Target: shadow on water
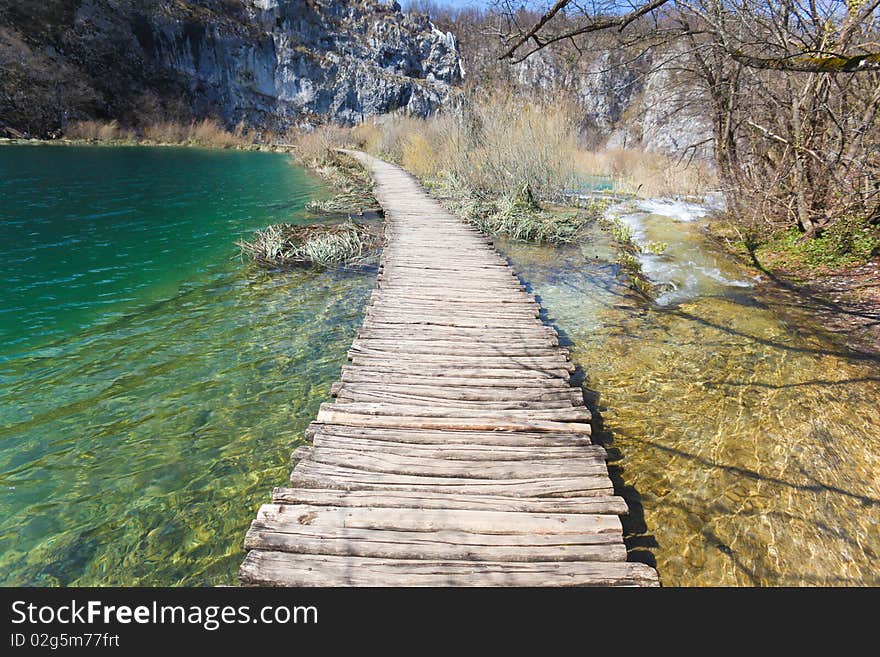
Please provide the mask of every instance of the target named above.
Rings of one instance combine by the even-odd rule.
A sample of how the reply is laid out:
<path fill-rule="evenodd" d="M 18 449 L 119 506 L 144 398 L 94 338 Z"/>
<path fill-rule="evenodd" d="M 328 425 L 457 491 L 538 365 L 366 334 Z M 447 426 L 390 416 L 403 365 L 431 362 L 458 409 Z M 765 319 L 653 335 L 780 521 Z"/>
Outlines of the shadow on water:
<path fill-rule="evenodd" d="M 850 361 L 863 361 L 880 363 L 880 355 L 862 351 L 854 348 L 848 348 L 840 350 L 817 348 L 795 345 L 780 341 L 768 339 L 713 322 L 678 308 L 669 308 L 657 307 L 658 312 L 668 313 L 688 321 L 698 323 L 708 328 L 714 329 L 738 337 L 744 338 L 749 341 L 776 349 L 805 354 L 828 356 Z"/>
<path fill-rule="evenodd" d="M 659 547 L 656 537 L 650 532 L 646 522 L 642 498 L 635 486 L 626 482 L 624 476 L 623 455 L 620 449 L 614 446 L 614 433 L 604 422 L 600 400 L 601 394 L 588 386 L 584 370 L 578 365 L 571 379 L 571 383 L 582 390 L 584 402 L 592 415 L 591 425 L 592 429 L 591 440 L 596 444 L 605 448 L 608 454 L 608 470 L 615 492 L 627 502 L 628 514 L 621 516 L 624 539 L 627 550 L 628 560 L 642 563 L 657 568 L 656 558 L 652 550 Z"/>
<path fill-rule="evenodd" d="M 621 516 L 624 540 L 629 561 L 644 563 L 654 568 L 658 567 L 656 558 L 652 550 L 659 547 L 656 537 L 649 532 L 642 503 L 642 497 L 636 488 L 624 479 L 623 456 L 620 449 L 614 446 L 614 435 L 612 430 L 606 426 L 603 418 L 599 392 L 589 387 L 584 369 L 578 364 L 570 378 L 570 386 L 581 389 L 584 403 L 591 413 L 591 438 L 592 442 L 605 448 L 608 455 L 608 471 L 615 493 L 624 499 L 628 508 L 628 514 Z M 574 346 L 575 342 L 566 331 L 551 321 L 539 295 L 535 294 L 535 299 L 540 305 L 540 318 L 544 324 L 555 329 L 560 347 Z M 530 284 L 523 282 L 528 292 L 532 293 Z"/>
<path fill-rule="evenodd" d="M 629 512 L 621 517 L 622 528 L 629 561 L 644 563 L 656 569 L 658 563 L 652 550 L 659 547 L 656 537 L 648 531 L 641 495 L 637 489 L 624 479 L 624 467 L 620 464 L 624 457 L 619 448 L 614 446 L 614 433 L 605 423 L 600 402 L 600 392 L 589 387 L 584 369 L 575 362 L 576 368 L 570 378 L 571 387 L 581 388 L 584 403 L 591 413 L 591 441 L 605 448 L 608 455 L 608 471 L 615 493 L 624 499 Z M 556 331 L 560 347 L 568 348 L 576 345 L 575 341 L 567 332 L 551 319 L 543 298 L 535 289 L 534 285 L 518 271 L 519 267 L 510 257 L 502 253 L 502 256 L 516 273 L 526 292 L 533 295 L 539 306 L 539 320 Z M 603 290 L 619 301 L 630 299 L 630 292 L 621 289 L 609 281 L 602 285 Z"/>

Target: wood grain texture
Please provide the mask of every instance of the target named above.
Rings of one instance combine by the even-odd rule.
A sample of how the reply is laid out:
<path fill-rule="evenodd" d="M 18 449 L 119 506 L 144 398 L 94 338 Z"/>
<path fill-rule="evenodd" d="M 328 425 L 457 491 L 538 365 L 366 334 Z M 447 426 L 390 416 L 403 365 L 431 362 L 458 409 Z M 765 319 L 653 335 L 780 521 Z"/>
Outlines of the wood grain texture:
<path fill-rule="evenodd" d="M 313 442 L 292 452 L 291 487 L 275 488 L 271 504 L 261 506 L 245 538 L 247 556 L 239 571 L 241 584 L 253 586 L 657 586 L 657 572 L 644 564 L 627 562 L 620 515 L 628 512 L 625 500 L 615 495 L 607 470 L 605 449 L 591 443 L 591 414 L 568 378 L 575 369 L 554 328 L 543 323 L 540 306 L 486 237 L 427 197 L 413 178 L 398 168 L 360 153 L 352 153 L 374 174 L 376 197 L 385 210 L 385 246 L 374 291 L 338 382 L 331 387 L 334 403 L 325 403 L 304 435 Z"/>

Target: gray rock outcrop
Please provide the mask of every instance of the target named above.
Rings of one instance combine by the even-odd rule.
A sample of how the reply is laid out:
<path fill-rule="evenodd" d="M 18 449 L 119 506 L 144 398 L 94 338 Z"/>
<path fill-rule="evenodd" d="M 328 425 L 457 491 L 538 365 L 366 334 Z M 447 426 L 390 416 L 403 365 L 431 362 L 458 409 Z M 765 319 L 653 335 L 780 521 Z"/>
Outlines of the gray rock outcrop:
<path fill-rule="evenodd" d="M 367 116 L 400 110 L 424 117 L 437 109 L 463 74 L 455 37 L 437 30 L 424 15 L 404 14 L 397 3 L 374 0 L 83 0 L 77 3 L 52 0 L 36 12 L 30 0 L 13 0 L 0 13 L 0 62 L 14 69 L 0 89 L 0 123 L 38 133 L 62 125 L 67 120 L 79 118 L 118 118 L 133 124 L 151 119 L 215 116 L 231 126 L 240 123 L 278 131 L 293 125 L 332 121 L 351 125 Z M 77 93 L 58 91 L 65 86 Z"/>

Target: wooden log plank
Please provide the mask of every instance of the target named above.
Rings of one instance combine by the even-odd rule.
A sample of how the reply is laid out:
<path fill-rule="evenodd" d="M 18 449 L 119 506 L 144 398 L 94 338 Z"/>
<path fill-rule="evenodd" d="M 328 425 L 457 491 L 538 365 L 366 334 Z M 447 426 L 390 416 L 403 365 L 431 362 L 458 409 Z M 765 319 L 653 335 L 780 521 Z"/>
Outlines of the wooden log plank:
<path fill-rule="evenodd" d="M 462 414 L 462 409 L 438 404 L 427 408 L 420 406 L 411 406 L 395 403 L 371 403 L 359 402 L 342 404 L 336 403 L 322 403 L 318 413 L 338 411 L 353 414 L 381 416 L 385 415 L 400 416 L 413 416 L 423 418 L 455 418 Z M 513 409 L 506 410 L 502 413 L 492 410 L 468 409 L 468 416 L 473 419 L 482 418 L 489 420 L 500 418 L 516 418 L 540 420 L 551 420 L 571 422 L 588 422 L 592 419 L 589 411 L 586 407 L 559 409 L 529 409 L 525 410 Z"/>
<path fill-rule="evenodd" d="M 430 559 L 519 562 L 531 562 L 594 561 L 609 562 L 626 560 L 626 549 L 621 540 L 614 536 L 610 543 L 596 544 L 590 541 L 591 536 L 580 537 L 573 535 L 558 537 L 554 541 L 530 540 L 530 536 L 498 537 L 447 531 L 429 532 L 398 532 L 385 530 L 339 529 L 321 531 L 305 526 L 295 530 L 281 531 L 254 521 L 246 535 L 244 546 L 247 550 L 257 549 L 302 554 L 365 557 L 392 559 Z"/>
<path fill-rule="evenodd" d="M 460 367 L 486 366 L 495 369 L 533 370 L 531 369 L 548 370 L 558 369 L 571 373 L 577 368 L 564 355 L 532 356 L 466 353 L 462 354 L 449 353 L 423 354 L 419 353 L 365 350 L 361 349 L 348 352 L 348 358 L 353 364 L 369 367 L 374 364 L 409 365 L 454 369 Z"/>
<path fill-rule="evenodd" d="M 351 507 L 343 506 L 263 504 L 259 510 L 255 520 L 265 527 L 271 527 L 278 531 L 306 526 L 320 528 L 379 529 L 393 531 L 419 532 L 450 531 L 483 535 L 489 541 L 488 536 L 529 535 L 533 537 L 548 535 L 557 539 L 564 534 L 576 534 L 582 541 L 590 540 L 595 544 L 609 542 L 621 536 L 622 528 L 619 516 L 611 514 L 585 514 L 545 513 L 469 510 Z"/>
<path fill-rule="evenodd" d="M 471 304 L 485 302 L 494 305 L 524 305 L 528 306 L 537 305 L 537 301 L 533 295 L 524 293 L 520 294 L 502 295 L 495 293 L 487 295 L 483 294 L 464 295 L 456 290 L 451 290 L 441 293 L 396 292 L 392 289 L 377 289 L 372 292 L 370 297 L 374 302 L 390 300 L 403 301 L 420 301 L 443 302 L 457 308 L 457 304 Z"/>
<path fill-rule="evenodd" d="M 297 586 L 647 586 L 659 584 L 655 571 L 644 564 L 627 562 L 513 562 L 445 561 L 391 559 L 322 555 L 291 555 L 283 552 L 264 550 L 250 550 L 241 568 L 239 581 L 246 586 L 266 585 Z"/>
<path fill-rule="evenodd" d="M 554 346 L 559 344 L 557 334 L 547 331 L 536 331 L 531 328 L 523 330 L 504 329 L 496 331 L 472 331 L 459 329 L 448 329 L 440 327 L 409 327 L 405 329 L 393 326 L 379 326 L 371 324 L 362 326 L 357 332 L 358 339 L 368 339 L 422 342 L 434 340 L 441 340 L 446 342 L 467 343 L 493 343 L 497 342 L 530 344 Z"/>
<path fill-rule="evenodd" d="M 514 323 L 489 320 L 478 318 L 472 319 L 438 315 L 439 316 L 427 317 L 418 315 L 398 316 L 387 315 L 383 316 L 373 314 L 368 317 L 366 323 L 370 326 L 380 325 L 401 327 L 416 326 L 433 326 L 457 328 L 500 329 L 528 330 L 534 327 L 542 326 L 540 320 L 536 318 L 529 320 L 519 320 Z"/>
<path fill-rule="evenodd" d="M 517 446 L 490 445 L 475 443 L 445 444 L 428 444 L 400 442 L 380 438 L 366 439 L 319 434 L 313 439 L 313 446 L 317 448 L 330 448 L 404 455 L 428 458 L 460 460 L 513 461 L 544 459 L 562 459 L 589 456 L 599 461 L 604 461 L 607 455 L 603 447 L 595 445 L 585 446 L 581 445 Z"/>
<path fill-rule="evenodd" d="M 366 307 L 365 315 L 370 316 L 382 314 L 435 316 L 478 319 L 479 318 L 521 320 L 531 325 L 531 320 L 540 316 L 540 309 L 523 305 L 504 305 L 472 304 L 468 305 L 460 304 L 451 310 L 448 304 L 437 304 L 410 302 L 404 301 L 400 302 L 384 299 L 372 303 Z"/>
<path fill-rule="evenodd" d="M 331 385 L 331 394 L 335 396 L 347 393 L 358 393 L 379 392 L 405 394 L 418 398 L 439 400 L 444 399 L 478 401 L 568 401 L 579 406 L 583 404 L 583 394 L 581 389 L 560 387 L 520 387 L 502 388 L 486 386 L 442 386 L 402 384 L 393 382 L 375 383 L 348 383 L 338 382 Z"/>
<path fill-rule="evenodd" d="M 537 401 L 525 399 L 517 400 L 484 400 L 458 399 L 447 397 L 427 397 L 410 394 L 377 390 L 373 391 L 365 391 L 342 389 L 336 395 L 338 403 L 398 403 L 410 406 L 416 405 L 432 407 L 438 404 L 462 409 L 505 410 L 511 409 L 520 410 L 533 409 L 537 410 L 560 409 L 577 407 L 571 398 L 552 400 Z"/>
<path fill-rule="evenodd" d="M 607 496 L 613 494 L 613 488 L 607 476 L 589 475 L 570 477 L 490 480 L 455 477 L 435 477 L 369 472 L 347 467 L 327 465 L 306 460 L 299 463 L 292 473 L 290 481 L 293 486 L 307 488 L 326 488 L 342 490 L 401 490 L 480 495 L 524 497 L 566 497 Z"/>
<path fill-rule="evenodd" d="M 502 416 L 477 418 L 465 417 L 429 417 L 393 415 L 372 415 L 347 412 L 341 406 L 337 408 L 329 408 L 319 412 L 317 421 L 322 423 L 377 428 L 418 429 L 430 429 L 504 431 L 542 431 L 579 434 L 590 433 L 589 424 L 548 420 L 525 419 L 521 420 Z"/>
<path fill-rule="evenodd" d="M 571 389 L 567 370 L 557 378 L 538 378 L 524 375 L 520 379 L 518 372 L 507 370 L 508 375 L 489 378 L 463 378 L 428 372 L 418 372 L 372 371 L 357 367 L 343 367 L 341 375 L 341 383 L 391 384 L 453 388 L 460 387 L 474 387 L 507 389 L 520 388 L 530 388 L 542 391 Z"/>
<path fill-rule="evenodd" d="M 319 435 L 324 435 L 367 440 L 391 440 L 396 442 L 426 445 L 454 445 L 469 444 L 534 447 L 592 445 L 589 433 L 563 433 L 491 430 L 487 431 L 403 429 L 385 428 L 380 430 L 342 425 L 312 422 L 304 433 L 307 439 L 316 439 Z"/>
<path fill-rule="evenodd" d="M 273 490 L 273 502 L 280 504 L 304 504 L 352 507 L 434 509 L 456 510 L 463 509 L 505 511 L 520 511 L 542 513 L 606 513 L 619 515 L 628 513 L 628 508 L 623 498 L 615 496 L 572 497 L 568 498 L 525 498 L 447 494 L 412 491 L 345 491 L 325 489 L 311 489 L 278 487 Z"/>
<path fill-rule="evenodd" d="M 566 368 L 512 368 L 468 367 L 464 366 L 452 367 L 448 364 L 407 362 L 373 361 L 368 367 L 350 366 L 343 368 L 341 380 L 346 382 L 346 374 L 350 372 L 365 377 L 379 377 L 383 374 L 394 375 L 394 380 L 403 381 L 407 377 L 424 377 L 438 380 L 447 385 L 454 385 L 453 380 L 477 380 L 506 379 L 504 385 L 509 385 L 510 380 L 519 381 L 519 386 L 528 385 L 525 380 L 534 380 L 539 386 L 549 385 L 548 381 L 559 380 L 559 387 L 569 387 L 570 371 Z"/>
<path fill-rule="evenodd" d="M 541 357 L 519 356 L 445 355 L 439 354 L 431 355 L 399 353 L 395 354 L 354 352 L 350 354 L 350 359 L 353 364 L 369 367 L 380 367 L 384 366 L 403 367 L 408 365 L 422 369 L 428 368 L 443 369 L 454 372 L 459 368 L 484 367 L 491 369 L 511 369 L 520 371 L 529 370 L 574 372 L 576 367 L 563 356 Z"/>
<path fill-rule="evenodd" d="M 474 357 L 548 357 L 552 358 L 559 357 L 565 362 L 569 351 L 556 347 L 540 347 L 528 345 L 524 346 L 517 344 L 467 343 L 463 344 L 438 340 L 432 343 L 428 342 L 423 343 L 380 341 L 374 340 L 369 342 L 358 339 L 353 342 L 349 353 L 361 353 L 365 355 L 376 354 L 392 354 L 396 353 L 412 355 L 422 355 L 426 356 L 435 355 L 445 356 L 464 355 Z"/>
<path fill-rule="evenodd" d="M 524 478 L 549 478 L 563 476 L 598 475 L 607 474 L 605 460 L 588 454 L 562 459 L 501 460 L 497 461 L 451 459 L 417 455 L 403 455 L 377 451 L 371 452 L 315 446 L 308 453 L 308 457 L 316 463 L 346 467 L 353 466 L 364 471 L 435 477 L 458 477 L 490 480 Z"/>
<path fill-rule="evenodd" d="M 439 325 L 468 327 L 472 326 L 480 328 L 517 327 L 527 330 L 542 323 L 536 313 L 516 312 L 497 312 L 476 310 L 467 312 L 462 311 L 454 314 L 441 309 L 433 310 L 422 308 L 407 308 L 403 307 L 389 308 L 382 306 L 368 306 L 365 310 L 366 321 L 374 321 L 386 323 L 390 319 L 397 323 L 435 323 Z"/>

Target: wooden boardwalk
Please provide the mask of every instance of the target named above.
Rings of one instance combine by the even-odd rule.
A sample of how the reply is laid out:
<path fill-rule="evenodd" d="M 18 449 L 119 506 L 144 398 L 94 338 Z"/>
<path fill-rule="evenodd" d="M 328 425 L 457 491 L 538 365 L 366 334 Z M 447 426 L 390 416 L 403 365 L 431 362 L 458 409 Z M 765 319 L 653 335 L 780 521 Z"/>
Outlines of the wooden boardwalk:
<path fill-rule="evenodd" d="M 553 329 L 540 321 L 538 305 L 486 238 L 427 197 L 415 180 L 399 168 L 359 153 L 354 153 L 374 175 L 376 196 L 386 212 L 386 245 L 375 291 L 334 393 L 336 402 L 324 404 L 307 432 L 314 445 L 296 449 L 290 488 L 276 488 L 273 503 L 262 506 L 244 539 L 248 553 L 239 573 L 243 585 L 332 586 L 462 586 L 657 585 L 657 572 L 644 564 L 627 562 L 619 515 L 627 512 L 625 501 L 614 495 L 602 448 L 590 443 L 590 416 L 579 390 L 569 385 L 572 366 Z"/>

